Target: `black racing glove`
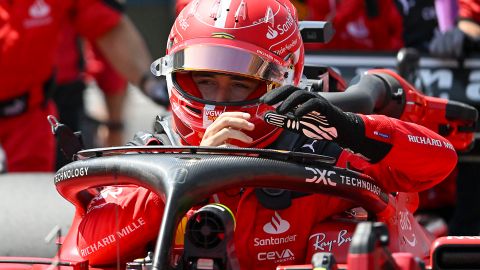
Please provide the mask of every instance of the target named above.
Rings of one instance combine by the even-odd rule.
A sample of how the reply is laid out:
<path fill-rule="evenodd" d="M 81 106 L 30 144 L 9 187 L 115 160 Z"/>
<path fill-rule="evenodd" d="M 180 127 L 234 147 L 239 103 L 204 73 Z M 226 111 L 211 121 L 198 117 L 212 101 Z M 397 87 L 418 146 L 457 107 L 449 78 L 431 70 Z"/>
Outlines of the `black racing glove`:
<path fill-rule="evenodd" d="M 350 148 L 364 136 L 364 127 L 363 120 L 355 114 L 344 112 L 337 107 L 333 105 L 323 97 L 316 93 L 303 90 L 294 86 L 287 85 L 269 92 L 260 98 L 260 101 L 269 105 L 273 105 L 281 102 L 275 112 L 267 112 L 264 117 L 265 121 L 270 124 L 299 133 L 303 133 L 306 136 L 313 139 L 334 141 L 345 147 Z"/>
<path fill-rule="evenodd" d="M 364 122 L 361 117 L 353 113 L 345 112 L 333 105 L 327 100 L 319 94 L 300 89 L 294 86 L 287 85 L 269 92 L 260 98 L 260 102 L 270 105 L 274 105 L 280 102 L 275 112 L 271 111 L 265 114 L 264 119 L 267 123 L 295 132 L 300 133 L 310 138 L 318 140 L 328 140 L 338 143 L 341 147 L 350 149 L 365 156 L 373 162 L 380 160 L 389 151 L 390 147 L 386 147 L 385 151 L 379 151 L 378 147 L 379 142 L 366 138 Z"/>

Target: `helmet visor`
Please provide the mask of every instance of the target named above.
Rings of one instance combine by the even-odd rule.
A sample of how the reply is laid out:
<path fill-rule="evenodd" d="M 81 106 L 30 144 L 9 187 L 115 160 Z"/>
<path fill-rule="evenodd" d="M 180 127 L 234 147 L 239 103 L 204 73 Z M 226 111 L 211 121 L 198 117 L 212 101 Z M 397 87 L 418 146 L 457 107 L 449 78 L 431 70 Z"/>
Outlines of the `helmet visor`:
<path fill-rule="evenodd" d="M 154 61 L 151 66 L 152 73 L 158 76 L 165 76 L 170 73 L 180 71 L 212 71 L 216 72 L 236 74 L 253 78 L 267 81 L 282 85 L 288 76 L 290 69 L 279 64 L 271 62 L 257 54 L 252 53 L 248 51 L 226 46 L 212 45 L 201 44 L 187 47 Z"/>

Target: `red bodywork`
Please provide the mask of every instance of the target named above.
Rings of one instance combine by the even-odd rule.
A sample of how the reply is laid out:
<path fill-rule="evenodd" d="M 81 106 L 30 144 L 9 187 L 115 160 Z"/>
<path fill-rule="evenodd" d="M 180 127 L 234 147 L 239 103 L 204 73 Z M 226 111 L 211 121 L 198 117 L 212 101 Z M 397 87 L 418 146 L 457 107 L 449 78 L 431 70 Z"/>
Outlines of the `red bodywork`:
<path fill-rule="evenodd" d="M 421 93 L 413 86 L 392 70 L 384 69 L 374 69 L 367 72 L 369 74 L 386 74 L 395 78 L 402 87 L 405 94 L 405 106 L 402 114 L 399 119 L 405 121 L 415 123 L 426 127 L 440 134 L 450 141 L 455 149 L 460 152 L 470 150 L 473 145 L 474 139 L 474 131 L 476 123 L 476 118 L 472 116 L 470 119 L 468 109 L 463 107 L 453 106 L 450 101 L 446 99 L 428 96 Z M 446 105 L 450 103 L 452 107 L 448 110 Z"/>
<path fill-rule="evenodd" d="M 335 216 L 318 227 L 321 233 L 310 239 L 309 247 L 316 245 L 325 252 L 333 253 L 337 263 L 331 269 L 379 269 L 384 262 L 394 264 L 393 269 L 401 269 L 408 270 L 421 269 L 419 262 L 435 265 L 440 251 L 444 251 L 450 248 L 462 246 L 475 247 L 480 246 L 480 241 L 479 237 L 461 238 L 440 238 L 434 242 L 434 237 L 418 224 L 413 215 L 418 205 L 418 194 L 399 193 L 389 196 L 388 203 L 382 201 L 365 190 L 350 195 L 364 202 L 363 207 L 374 211 L 375 221 L 384 223 L 389 235 L 388 243 L 375 245 L 373 249 L 365 252 L 352 253 L 349 249 L 355 229 L 359 223 L 366 220 L 366 215 Z M 405 93 L 405 108 L 401 120 L 418 123 L 438 132 L 440 126 L 446 126 L 448 132 L 445 136 L 451 141 L 456 150 L 465 150 L 469 148 L 473 140 L 473 132 L 463 132 L 461 127 L 472 127 L 472 123 L 464 119 L 448 119 L 446 115 L 447 100 L 425 96 L 418 91 L 394 72 L 382 69 L 369 71 L 369 73 L 384 73 L 394 77 L 402 86 Z M 78 226 L 85 209 L 79 195 L 81 191 L 94 186 L 108 185 L 108 179 L 92 177 L 83 182 L 65 182 L 57 183 L 58 192 L 76 206 L 76 213 L 70 229 L 61 246 L 58 260 L 62 269 L 88 269 L 88 262 L 81 258 L 76 247 Z M 58 258 L 30 258 L 0 257 L 0 269 L 43 269 L 52 268 L 49 264 L 55 262 Z M 276 269 L 313 269 L 312 265 L 298 265 L 296 266 L 280 266 Z M 118 183 L 131 180 L 118 177 Z"/>

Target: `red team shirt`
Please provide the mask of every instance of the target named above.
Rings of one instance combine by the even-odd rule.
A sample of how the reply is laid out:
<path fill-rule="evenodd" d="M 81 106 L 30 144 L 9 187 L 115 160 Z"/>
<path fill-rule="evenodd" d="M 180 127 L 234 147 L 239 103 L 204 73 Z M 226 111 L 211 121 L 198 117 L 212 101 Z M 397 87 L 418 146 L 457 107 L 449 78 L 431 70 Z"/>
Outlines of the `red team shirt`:
<path fill-rule="evenodd" d="M 478 0 L 458 0 L 459 6 L 459 17 L 463 19 L 469 19 L 474 21 L 478 23 L 480 23 L 480 1 Z"/>
<path fill-rule="evenodd" d="M 66 21 L 72 12 L 77 15 L 72 18 L 75 29 L 82 35 L 90 39 L 95 39 L 117 25 L 121 17 L 119 13 L 100 0 L 24 0 L 16 1 L 0 0 L 0 48 L 2 57 L 0 59 L 0 84 L 4 90 L 0 92 L 0 101 L 18 96 L 33 88 L 41 86 L 51 75 L 54 58 L 54 53 L 62 24 Z M 32 96 L 39 97 L 37 91 L 32 91 Z"/>
<path fill-rule="evenodd" d="M 307 44 L 305 48 L 314 49 L 351 50 L 364 50 L 368 51 L 379 50 L 397 50 L 403 47 L 403 34 L 402 17 L 392 0 L 375 1 L 377 6 L 378 12 L 377 16 L 373 17 L 367 16 L 367 12 L 365 0 L 304 0 L 307 10 L 306 19 L 309 20 L 331 21 L 336 33 L 333 38 L 329 43 L 322 45 L 316 45 Z"/>
<path fill-rule="evenodd" d="M 78 33 L 90 39 L 96 39 L 117 25 L 122 15 L 111 6 L 100 0 L 0 0 L 0 83 L 1 87 L 0 96 L 0 104 L 16 104 L 11 100 L 28 95 L 27 110 L 19 115 L 6 117 L 0 117 L 0 142 L 7 155 L 7 171 L 52 171 L 54 166 L 55 152 L 54 140 L 45 116 L 56 113 L 51 103 L 45 107 L 45 101 L 43 85 L 51 77 L 54 64 L 54 54 L 62 26 L 69 20 Z"/>
<path fill-rule="evenodd" d="M 274 269 L 276 265 L 309 263 L 312 254 L 307 254 L 307 250 L 314 250 L 309 242 L 309 237 L 316 233 L 315 227 L 328 217 L 353 207 L 351 202 L 331 196 L 315 195 L 293 199 L 291 207 L 276 211 L 264 208 L 259 203 L 252 188 L 247 190 L 242 194 L 235 190 L 212 196 L 212 201 L 219 202 L 228 206 L 235 214 L 237 222 L 235 236 L 236 251 L 242 269 Z M 376 179 L 378 185 L 388 192 L 398 191 L 415 192 L 429 188 L 444 179 L 453 169 L 457 160 L 456 152 L 448 141 L 434 132 L 424 127 L 379 115 L 362 117 L 365 123 L 366 137 L 393 145 L 390 151 L 379 163 L 371 164 L 361 157 L 345 150 L 341 154 L 336 165 L 344 168 L 349 161 L 351 168 L 369 175 Z M 123 260 L 129 260 L 141 255 L 147 242 L 155 241 L 157 234 L 164 205 L 162 200 L 152 192 L 145 189 L 128 186 L 109 187 L 101 195 L 94 199 L 79 227 L 78 246 L 79 254 L 93 264 L 115 263 L 117 254 L 121 255 Z M 276 231 L 266 230 L 264 226 L 270 222 L 276 222 Z M 276 244 L 263 240 L 273 238 L 283 238 Z M 126 234 L 124 228 L 130 228 Z M 435 162 L 430 158 L 435 155 Z"/>

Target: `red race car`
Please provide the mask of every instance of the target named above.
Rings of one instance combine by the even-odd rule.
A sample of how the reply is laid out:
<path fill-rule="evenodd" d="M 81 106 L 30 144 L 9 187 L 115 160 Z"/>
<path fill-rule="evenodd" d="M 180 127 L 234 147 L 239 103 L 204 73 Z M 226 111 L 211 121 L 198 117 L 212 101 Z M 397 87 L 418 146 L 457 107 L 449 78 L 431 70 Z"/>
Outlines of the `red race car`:
<path fill-rule="evenodd" d="M 289 189 L 300 192 L 332 194 L 355 202 L 359 207 L 325 221 L 321 233 L 314 235 L 316 247 L 323 252 L 314 254 L 311 265 L 278 266 L 279 269 L 480 269 L 480 237 L 444 237 L 437 239 L 420 225 L 413 216 L 417 203 L 418 195 L 398 192 L 393 194 L 386 193 L 367 175 L 333 166 L 334 160 L 330 157 L 311 154 L 275 150 L 158 146 L 143 147 L 124 147 L 86 150 L 76 153 L 77 161 L 70 163 L 58 171 L 54 179 L 58 192 L 75 206 L 76 213 L 66 238 L 60 238 L 57 256 L 49 258 L 0 257 L 0 269 L 49 269 L 53 267 L 77 269 L 91 269 L 88 263 L 79 256 L 76 244 L 78 226 L 86 207 L 96 191 L 95 187 L 122 184 L 132 184 L 145 187 L 166 198 L 166 208 L 154 252 L 144 258 L 127 264 L 126 269 L 235 269 L 235 261 L 232 246 L 234 217 L 223 205 L 207 204 L 188 218 L 183 236 L 184 245 L 174 245 L 177 229 L 186 213 L 194 205 L 215 192 L 234 187 L 263 187 Z M 344 109 L 366 113 L 383 113 L 405 120 L 425 125 L 447 137 L 458 151 L 468 149 L 473 141 L 473 130 L 477 117 L 477 111 L 466 104 L 424 96 L 395 73 L 388 70 L 372 70 L 365 76 L 385 82 L 382 89 L 362 88 L 362 79 L 348 88 L 337 93 L 323 93 L 330 101 Z M 285 258 L 290 255 L 288 248 L 280 254 L 264 254 Z M 335 78 L 332 70 L 328 68 L 322 79 Z M 117 268 L 117 265 L 108 265 L 101 269 Z M 312 88 L 315 82 L 310 81 L 305 84 Z M 219 167 L 226 173 L 218 174 Z M 389 102 L 378 101 L 387 97 Z"/>

